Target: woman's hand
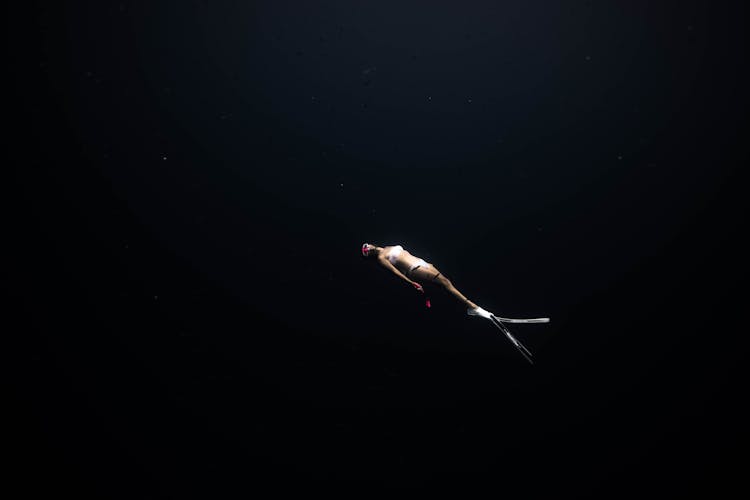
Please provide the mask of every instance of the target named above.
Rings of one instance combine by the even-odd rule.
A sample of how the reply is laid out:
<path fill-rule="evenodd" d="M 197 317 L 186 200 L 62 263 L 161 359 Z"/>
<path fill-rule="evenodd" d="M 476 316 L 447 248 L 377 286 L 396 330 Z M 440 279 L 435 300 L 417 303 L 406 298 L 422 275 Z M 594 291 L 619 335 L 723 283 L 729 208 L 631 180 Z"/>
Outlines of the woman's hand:
<path fill-rule="evenodd" d="M 418 291 L 422 293 L 424 293 L 424 291 L 423 286 L 416 282 L 411 282 L 412 286 Z"/>

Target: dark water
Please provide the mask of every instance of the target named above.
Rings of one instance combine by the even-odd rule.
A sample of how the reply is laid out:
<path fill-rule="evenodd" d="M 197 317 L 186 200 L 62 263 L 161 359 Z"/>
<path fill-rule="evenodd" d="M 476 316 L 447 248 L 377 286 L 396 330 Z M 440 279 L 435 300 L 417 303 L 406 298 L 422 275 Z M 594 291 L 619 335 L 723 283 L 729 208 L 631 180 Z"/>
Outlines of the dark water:
<path fill-rule="evenodd" d="M 341 489 L 353 495 L 376 488 L 484 489 L 498 495 L 718 495 L 738 485 L 740 466 L 732 457 L 746 437 L 739 377 L 748 352 L 741 345 L 746 220 L 739 176 L 748 154 L 740 131 L 747 122 L 745 9 L 728 3 L 550 2 L 248 2 L 89 3 L 72 6 L 32 4 L 8 36 L 18 114 L 12 187 L 20 201 L 9 210 L 12 233 L 11 307 L 21 319 L 9 332 L 9 374 L 21 443 L 14 460 L 32 492 L 49 488 L 100 498 L 233 498 L 263 491 Z M 551 324 L 511 327 L 536 356 L 532 368 L 496 330 L 435 289 L 429 311 L 411 288 L 358 256 L 361 242 L 401 245 L 439 267 L 472 301 L 507 317 L 551 316 Z"/>

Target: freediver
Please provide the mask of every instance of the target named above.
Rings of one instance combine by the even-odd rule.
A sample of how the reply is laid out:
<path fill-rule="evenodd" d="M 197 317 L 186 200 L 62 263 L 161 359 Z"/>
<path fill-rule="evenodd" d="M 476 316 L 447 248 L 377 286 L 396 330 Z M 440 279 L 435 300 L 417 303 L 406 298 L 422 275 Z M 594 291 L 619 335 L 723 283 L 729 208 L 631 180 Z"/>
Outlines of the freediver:
<path fill-rule="evenodd" d="M 411 285 L 419 292 L 424 293 L 422 285 L 415 280 L 433 283 L 443 288 L 466 306 L 469 313 L 482 311 L 477 305 L 468 299 L 454 286 L 450 280 L 433 265 L 418 257 L 411 254 L 400 245 L 382 247 L 364 242 L 361 249 L 363 257 L 376 258 L 378 263 Z"/>
<path fill-rule="evenodd" d="M 475 304 L 464 296 L 452 283 L 448 278 L 433 265 L 418 257 L 411 254 L 400 245 L 382 247 L 364 242 L 361 247 L 362 257 L 377 259 L 378 263 L 412 286 L 420 293 L 425 294 L 424 289 L 420 283 L 414 280 L 433 283 L 440 286 L 466 306 L 468 315 L 480 317 L 490 320 L 514 345 L 524 356 L 528 361 L 533 363 L 530 352 L 513 336 L 504 323 L 548 323 L 550 318 L 540 318 L 518 319 L 498 317 Z M 427 298 L 425 306 L 430 307 L 430 302 Z"/>

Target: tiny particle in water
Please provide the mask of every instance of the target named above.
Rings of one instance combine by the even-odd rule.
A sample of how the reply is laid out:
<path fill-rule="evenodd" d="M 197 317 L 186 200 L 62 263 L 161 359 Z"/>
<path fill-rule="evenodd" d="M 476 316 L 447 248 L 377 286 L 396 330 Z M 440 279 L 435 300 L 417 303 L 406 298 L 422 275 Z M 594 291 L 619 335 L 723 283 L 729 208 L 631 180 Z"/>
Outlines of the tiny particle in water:
<path fill-rule="evenodd" d="M 154 300 L 158 300 L 158 295 L 155 295 L 154 298 Z"/>
<path fill-rule="evenodd" d="M 591 59 L 591 56 L 590 55 L 586 55 L 585 57 L 585 61 L 586 59 L 587 61 Z"/>
<path fill-rule="evenodd" d="M 467 103 L 471 103 L 472 101 L 472 100 L 470 97 L 467 101 L 469 102 Z"/>
<path fill-rule="evenodd" d="M 340 183 L 340 187 L 342 187 L 343 189 L 344 184 L 342 183 Z"/>
<path fill-rule="evenodd" d="M 165 154 L 163 157 L 162 155 L 162 160 L 166 161 L 167 160 L 167 156 Z"/>
<path fill-rule="evenodd" d="M 431 96 L 427 96 L 427 98 L 430 102 L 432 98 L 431 97 Z"/>
<path fill-rule="evenodd" d="M 620 155 L 616 158 L 619 160 L 622 160 L 623 157 Z"/>

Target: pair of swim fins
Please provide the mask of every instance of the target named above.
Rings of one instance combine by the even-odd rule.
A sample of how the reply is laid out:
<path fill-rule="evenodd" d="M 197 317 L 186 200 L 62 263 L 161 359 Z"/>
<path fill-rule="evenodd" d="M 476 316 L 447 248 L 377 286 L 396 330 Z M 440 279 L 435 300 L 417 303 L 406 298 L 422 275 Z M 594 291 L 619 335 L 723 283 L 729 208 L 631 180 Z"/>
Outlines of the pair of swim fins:
<path fill-rule="evenodd" d="M 471 316 L 478 316 L 489 320 L 500 330 L 531 364 L 533 364 L 532 355 L 528 349 L 512 335 L 504 323 L 512 323 L 516 324 L 523 323 L 527 324 L 536 323 L 547 323 L 551 320 L 548 318 L 529 318 L 522 319 L 498 317 L 480 307 L 474 309 L 468 309 L 467 314 Z"/>

